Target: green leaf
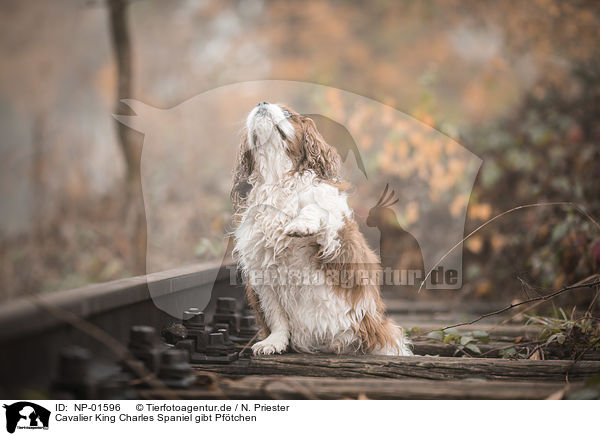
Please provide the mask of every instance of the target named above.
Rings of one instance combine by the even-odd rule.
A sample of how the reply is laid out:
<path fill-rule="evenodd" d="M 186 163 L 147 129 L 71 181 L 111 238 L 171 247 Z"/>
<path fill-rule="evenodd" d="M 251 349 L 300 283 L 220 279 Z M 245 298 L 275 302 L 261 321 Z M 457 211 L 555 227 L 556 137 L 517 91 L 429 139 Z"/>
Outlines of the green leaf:
<path fill-rule="evenodd" d="M 410 327 L 412 328 L 405 329 L 406 335 L 409 337 L 411 337 L 419 335 L 421 332 L 419 328 L 417 327 Z"/>
<path fill-rule="evenodd" d="M 560 315 L 561 315 L 563 320 L 568 320 L 568 318 L 562 307 L 560 308 L 559 309 Z"/>
<path fill-rule="evenodd" d="M 454 334 L 450 334 L 450 335 L 445 336 L 443 341 L 445 344 L 454 343 L 458 343 L 461 337 Z"/>
<path fill-rule="evenodd" d="M 478 354 L 481 354 L 481 351 L 477 345 L 473 344 L 468 344 L 464 347 Z"/>
<path fill-rule="evenodd" d="M 472 335 L 479 341 L 487 345 L 490 341 L 489 334 L 485 331 L 477 330 L 472 332 Z"/>
<path fill-rule="evenodd" d="M 449 335 L 461 336 L 458 330 L 454 328 L 448 328 L 443 330 L 444 334 Z"/>
<path fill-rule="evenodd" d="M 503 358 L 509 358 L 513 357 L 517 355 L 517 351 L 514 347 L 510 347 L 506 349 L 504 349 L 499 351 L 500 356 Z"/>
<path fill-rule="evenodd" d="M 444 334 L 441 330 L 438 330 L 430 332 L 425 336 L 431 339 L 442 341 L 444 338 Z"/>
<path fill-rule="evenodd" d="M 460 342 L 461 345 L 466 345 L 470 343 L 471 342 L 476 341 L 476 339 L 471 336 L 465 335 L 461 337 Z"/>

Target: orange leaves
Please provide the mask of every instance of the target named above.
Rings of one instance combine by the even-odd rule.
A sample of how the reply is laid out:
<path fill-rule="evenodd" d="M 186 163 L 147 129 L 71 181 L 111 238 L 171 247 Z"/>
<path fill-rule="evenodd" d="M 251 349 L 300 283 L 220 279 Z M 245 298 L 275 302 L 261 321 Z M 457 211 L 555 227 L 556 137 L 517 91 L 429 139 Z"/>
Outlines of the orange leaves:
<path fill-rule="evenodd" d="M 467 112 L 474 117 L 478 117 L 487 112 L 487 107 L 489 104 L 489 96 L 485 85 L 480 82 L 473 82 L 466 87 L 463 97 L 462 103 Z"/>
<path fill-rule="evenodd" d="M 346 116 L 345 111 L 344 103 L 340 94 L 339 90 L 333 88 L 329 88 L 326 93 L 326 101 L 328 105 L 329 110 L 335 118 L 340 119 L 345 119 Z"/>
<path fill-rule="evenodd" d="M 456 195 L 452 201 L 449 210 L 452 216 L 457 217 L 461 213 L 462 213 L 467 204 L 469 199 L 467 195 L 461 194 L 463 195 Z"/>
<path fill-rule="evenodd" d="M 383 142 L 383 149 L 378 157 L 379 168 L 386 174 L 406 180 L 413 178 L 418 179 L 426 185 L 431 200 L 447 202 L 450 206 L 450 212 L 454 216 L 458 216 L 463 211 L 468 199 L 460 197 L 454 198 L 456 186 L 460 183 L 467 170 L 464 149 L 457 143 L 436 130 L 420 123 L 415 120 L 406 119 L 395 122 Z M 429 114 L 423 117 L 433 124 L 433 119 Z"/>
<path fill-rule="evenodd" d="M 98 70 L 94 78 L 94 83 L 98 91 L 98 94 L 107 106 L 113 103 L 116 86 L 116 70 L 114 62 L 107 62 Z"/>
<path fill-rule="evenodd" d="M 416 202 L 412 201 L 406 205 L 404 212 L 404 218 L 407 225 L 409 225 L 415 222 L 419 219 L 419 206 Z"/>
<path fill-rule="evenodd" d="M 477 284 L 475 291 L 476 296 L 481 297 L 488 295 L 492 292 L 493 288 L 492 284 L 489 280 L 485 279 L 484 280 Z"/>
<path fill-rule="evenodd" d="M 481 204 L 474 204 L 469 207 L 468 212 L 468 216 L 470 219 L 479 220 L 485 221 L 491 218 L 492 212 L 492 207 L 488 204 L 485 203 Z"/>
<path fill-rule="evenodd" d="M 490 241 L 493 248 L 495 252 L 500 252 L 503 247 L 508 244 L 508 239 L 506 236 L 499 234 L 493 234 Z"/>
<path fill-rule="evenodd" d="M 365 106 L 361 106 L 354 109 L 348 121 L 348 128 L 353 132 L 360 131 L 369 115 L 369 112 Z"/>
<path fill-rule="evenodd" d="M 480 253 L 483 247 L 484 243 L 482 237 L 478 236 L 473 236 L 467 240 L 465 244 L 466 244 L 468 250 L 476 254 Z"/>

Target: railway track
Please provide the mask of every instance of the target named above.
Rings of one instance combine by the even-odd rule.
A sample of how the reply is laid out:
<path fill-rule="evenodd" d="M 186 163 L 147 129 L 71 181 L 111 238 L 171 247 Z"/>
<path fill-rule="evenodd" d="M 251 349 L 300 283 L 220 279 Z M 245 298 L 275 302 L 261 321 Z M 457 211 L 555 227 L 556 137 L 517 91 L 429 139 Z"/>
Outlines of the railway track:
<path fill-rule="evenodd" d="M 552 396 L 564 397 L 581 389 L 585 380 L 600 373 L 600 357 L 590 352 L 577 362 L 566 360 L 516 360 L 499 358 L 501 350 L 538 335 L 534 328 L 511 324 L 498 325 L 488 321 L 458 328 L 461 334 L 478 329 L 489 332 L 489 343 L 478 343 L 480 357 L 461 357 L 457 345 L 431 341 L 418 334 L 413 341 L 416 356 L 408 358 L 289 354 L 251 358 L 245 345 L 252 334 L 251 317 L 240 319 L 243 309 L 242 287 L 230 282 L 231 263 L 199 265 L 24 299 L 0 307 L 0 394 L 5 398 L 199 398 L 275 398 L 477 399 L 540 399 Z M 499 305 L 473 304 L 466 310 L 456 302 L 430 302 L 404 300 L 386 294 L 389 315 L 411 331 L 426 332 L 496 309 Z M 155 298 L 173 298 L 184 313 L 196 292 L 212 293 L 203 315 L 193 311 L 186 315 L 194 315 L 181 326 L 180 321 L 157 309 L 148 291 L 148 283 L 152 284 Z M 130 352 L 147 366 L 136 373 L 122 351 L 128 346 Z M 162 330 L 165 339 L 177 345 L 166 345 L 155 339 Z"/>

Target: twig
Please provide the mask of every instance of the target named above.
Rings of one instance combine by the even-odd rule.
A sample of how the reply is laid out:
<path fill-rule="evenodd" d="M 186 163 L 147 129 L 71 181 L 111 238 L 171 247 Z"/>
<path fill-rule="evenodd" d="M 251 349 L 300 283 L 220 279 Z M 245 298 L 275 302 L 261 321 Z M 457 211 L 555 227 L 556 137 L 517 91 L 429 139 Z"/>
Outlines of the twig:
<path fill-rule="evenodd" d="M 499 322 L 496 326 L 502 325 L 506 324 L 515 318 L 536 307 L 546 302 L 542 300 L 533 305 L 522 310 L 516 313 L 510 317 Z M 594 274 L 587 277 L 574 284 L 575 285 L 579 285 L 588 281 L 596 278 L 600 278 L 600 274 Z M 593 305 L 593 303 L 598 296 L 598 290 L 592 302 L 586 313 L 590 311 L 590 309 Z M 594 318 L 591 313 L 589 317 Z M 600 292 L 600 288 L 596 288 L 599 290 Z"/>
<path fill-rule="evenodd" d="M 441 330 L 445 330 L 451 328 L 468 325 L 471 325 L 485 318 L 503 313 L 515 307 L 516 307 L 533 302 L 540 301 L 546 301 L 551 299 L 565 292 L 575 289 L 586 287 L 590 287 L 600 285 L 600 280 L 588 283 L 581 283 L 565 287 L 557 291 L 547 295 L 531 298 L 527 300 L 512 304 L 504 308 L 482 315 L 475 319 L 468 322 L 460 323 L 445 327 Z"/>
<path fill-rule="evenodd" d="M 501 321 L 501 322 L 496 325 L 496 327 L 502 325 L 506 324 L 511 321 L 515 318 L 536 307 L 545 302 L 546 301 L 539 301 L 539 302 L 516 313 L 510 317 Z"/>
<path fill-rule="evenodd" d="M 590 315 L 591 317 L 593 307 L 597 300 L 600 293 L 600 286 L 596 286 L 596 292 L 594 297 L 590 303 L 585 313 Z"/>
<path fill-rule="evenodd" d="M 450 254 L 465 241 L 484 227 L 498 219 L 506 215 L 515 211 L 527 208 L 549 206 L 570 206 L 586 217 L 597 226 L 600 231 L 600 224 L 580 206 L 578 204 L 571 202 L 549 202 L 545 203 L 537 203 L 518 206 L 497 215 L 482 224 L 462 239 L 446 252 L 432 267 L 427 274 L 419 287 L 418 291 L 419 293 L 431 274 L 448 255 Z"/>
<path fill-rule="evenodd" d="M 597 339 L 590 344 L 581 352 L 580 352 L 578 356 L 574 359 L 573 364 L 569 369 L 571 369 L 573 365 L 579 361 L 585 354 L 587 352 L 593 348 L 600 342 L 600 338 L 595 338 Z"/>
<path fill-rule="evenodd" d="M 458 345 L 456 345 L 456 349 L 455 354 L 460 351 L 468 357 L 473 358 L 474 356 L 469 353 L 465 351 L 465 347 L 464 346 L 461 350 Z"/>
<path fill-rule="evenodd" d="M 243 353 L 249 346 L 257 337 L 259 334 L 259 332 L 258 332 L 247 342 L 239 353 L 241 356 Z"/>
<path fill-rule="evenodd" d="M 516 344 L 514 343 L 510 343 L 512 344 L 502 347 L 494 348 L 480 354 L 480 357 L 487 355 L 496 351 L 507 350 L 505 349 L 523 347 L 530 345 L 536 345 L 543 342 L 544 341 L 529 341 L 531 342 L 520 343 Z"/>
<path fill-rule="evenodd" d="M 585 348 L 573 361 L 569 367 L 567 368 L 565 376 L 566 380 L 568 381 L 569 374 L 570 372 L 574 367 L 577 363 L 577 362 L 581 360 L 585 354 L 587 352 L 594 347 L 600 342 L 600 337 L 599 337 Z"/>
<path fill-rule="evenodd" d="M 535 353 L 535 352 L 539 350 L 540 352 L 540 359 L 538 360 L 545 360 L 545 356 L 542 346 L 543 348 L 543 344 L 544 343 L 536 345 L 531 351 L 528 351 L 526 358 L 526 359 L 530 359 Z"/>

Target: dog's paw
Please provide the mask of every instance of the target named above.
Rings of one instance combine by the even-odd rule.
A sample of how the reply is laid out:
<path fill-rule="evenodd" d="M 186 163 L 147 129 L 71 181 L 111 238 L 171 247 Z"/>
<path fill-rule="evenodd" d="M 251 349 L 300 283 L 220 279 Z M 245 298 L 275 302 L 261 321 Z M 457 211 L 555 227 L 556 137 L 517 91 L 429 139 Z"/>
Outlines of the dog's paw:
<path fill-rule="evenodd" d="M 318 223 L 303 219 L 294 219 L 285 227 L 284 231 L 287 236 L 296 237 L 306 237 L 311 236 L 317 233 L 319 229 Z"/>
<path fill-rule="evenodd" d="M 279 354 L 283 352 L 287 349 L 288 343 L 287 339 L 279 335 L 274 335 L 272 334 L 265 339 L 257 343 L 252 346 L 252 350 L 254 355 L 262 355 Z"/>

